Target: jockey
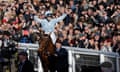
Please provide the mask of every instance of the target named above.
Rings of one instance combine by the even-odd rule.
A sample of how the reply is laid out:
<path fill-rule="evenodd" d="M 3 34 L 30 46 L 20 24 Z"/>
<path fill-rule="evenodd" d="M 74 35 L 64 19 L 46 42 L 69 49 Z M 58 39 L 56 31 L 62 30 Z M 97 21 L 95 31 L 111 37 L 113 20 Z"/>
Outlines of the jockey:
<path fill-rule="evenodd" d="M 50 34 L 50 36 L 52 40 L 53 44 L 55 44 L 56 40 L 57 39 L 55 35 L 54 30 L 56 23 L 57 23 L 64 19 L 67 15 L 65 12 L 62 12 L 62 15 L 60 17 L 56 18 L 52 18 L 52 12 L 48 11 L 45 13 L 45 16 L 47 16 L 43 19 L 42 19 L 35 15 L 34 18 L 35 21 L 39 23 L 41 23 L 42 29 L 45 33 L 46 34 Z"/>

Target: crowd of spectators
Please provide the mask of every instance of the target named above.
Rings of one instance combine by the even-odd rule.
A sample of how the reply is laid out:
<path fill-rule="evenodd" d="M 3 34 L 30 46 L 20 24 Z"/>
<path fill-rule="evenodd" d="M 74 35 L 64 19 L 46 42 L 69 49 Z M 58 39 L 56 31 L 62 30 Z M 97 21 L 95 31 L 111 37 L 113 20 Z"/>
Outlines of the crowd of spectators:
<path fill-rule="evenodd" d="M 5 1 L 1 1 L 0 4 L 0 32 L 3 32 L 10 33 L 6 35 L 18 42 L 25 43 L 37 43 L 37 41 L 35 37 L 34 36 L 34 32 L 38 32 L 38 28 L 37 29 L 36 25 L 40 27 L 39 28 L 41 28 L 41 24 L 37 23 L 34 19 L 34 17 L 35 15 L 42 19 L 45 18 L 47 12 L 51 12 L 53 18 L 57 18 L 57 17 L 61 16 L 61 11 L 65 10 L 66 11 L 67 9 L 67 15 L 65 19 L 57 23 L 54 31 L 57 37 L 58 38 L 62 41 L 62 45 L 67 46 L 83 48 L 98 50 L 104 51 L 107 52 L 116 52 L 120 53 L 120 1 L 118 0 L 9 0 Z M 3 36 L 1 36 L 3 33 L 0 36 L 1 37 Z"/>

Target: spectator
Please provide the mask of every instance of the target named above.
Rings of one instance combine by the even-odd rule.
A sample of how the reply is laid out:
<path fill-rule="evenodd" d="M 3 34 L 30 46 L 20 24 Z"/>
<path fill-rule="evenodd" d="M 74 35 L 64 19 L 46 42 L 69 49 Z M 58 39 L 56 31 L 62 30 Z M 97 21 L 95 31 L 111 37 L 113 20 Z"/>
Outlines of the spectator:
<path fill-rule="evenodd" d="M 33 41 L 30 39 L 29 32 L 27 30 L 23 30 L 23 33 L 20 39 L 20 42 L 23 43 L 31 43 Z"/>
<path fill-rule="evenodd" d="M 112 52 L 111 39 L 107 39 L 104 41 L 104 45 L 101 47 L 101 51 L 108 52 Z"/>
<path fill-rule="evenodd" d="M 83 33 L 85 26 L 81 20 L 78 20 L 77 28 L 78 27 L 81 33 L 82 31 Z"/>
<path fill-rule="evenodd" d="M 18 68 L 18 72 L 34 72 L 34 68 L 32 63 L 29 61 L 27 56 L 29 55 L 25 52 L 20 52 L 18 55 L 20 63 L 19 62 Z"/>
<path fill-rule="evenodd" d="M 89 40 L 88 46 L 85 46 L 89 49 L 95 49 L 95 47 L 94 42 L 95 44 L 94 38 L 91 37 Z"/>
<path fill-rule="evenodd" d="M 68 72 L 68 53 L 66 49 L 60 47 L 63 45 L 61 45 L 61 41 L 59 40 L 57 40 L 56 43 L 56 50 L 55 57 L 56 63 L 55 64 L 55 68 L 57 72 Z"/>
<path fill-rule="evenodd" d="M 120 55 L 119 48 L 120 43 L 119 36 L 120 36 L 119 33 L 117 35 L 116 33 L 113 37 L 113 43 L 112 41 L 113 45 L 112 43 L 113 48 L 113 52 L 118 52 Z"/>
<path fill-rule="evenodd" d="M 79 36 L 79 38 L 78 42 L 79 48 L 85 48 L 85 45 L 86 47 L 88 43 L 88 39 L 85 37 L 87 37 L 86 34 L 81 33 Z"/>

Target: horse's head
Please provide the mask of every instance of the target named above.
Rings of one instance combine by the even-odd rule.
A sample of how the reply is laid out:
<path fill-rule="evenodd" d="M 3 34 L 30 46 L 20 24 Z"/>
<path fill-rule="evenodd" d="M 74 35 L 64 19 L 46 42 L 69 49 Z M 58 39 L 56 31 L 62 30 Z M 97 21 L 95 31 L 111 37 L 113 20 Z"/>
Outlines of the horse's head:
<path fill-rule="evenodd" d="M 37 32 L 33 32 L 32 34 L 34 39 L 35 38 L 36 41 L 39 41 L 41 38 L 42 40 L 42 38 L 44 35 L 44 30 L 43 32 L 40 28 Z"/>
<path fill-rule="evenodd" d="M 41 45 L 43 47 L 44 45 L 45 47 L 47 43 L 51 43 L 51 39 L 49 35 L 43 34 L 45 35 L 40 36 L 39 43 L 41 48 Z"/>

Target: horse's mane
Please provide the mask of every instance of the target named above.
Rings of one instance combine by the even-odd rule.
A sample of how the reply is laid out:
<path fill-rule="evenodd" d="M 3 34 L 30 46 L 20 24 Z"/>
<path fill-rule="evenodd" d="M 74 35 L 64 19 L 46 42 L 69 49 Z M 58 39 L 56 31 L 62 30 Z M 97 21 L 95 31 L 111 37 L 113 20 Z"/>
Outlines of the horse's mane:
<path fill-rule="evenodd" d="M 42 35 L 41 36 L 39 41 L 40 47 L 39 48 L 40 52 L 44 52 L 45 51 L 50 53 L 51 54 L 55 53 L 54 52 L 55 47 L 53 43 L 52 44 L 52 40 L 50 36 L 51 35 L 44 34 Z"/>

